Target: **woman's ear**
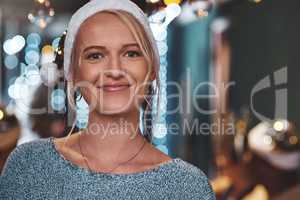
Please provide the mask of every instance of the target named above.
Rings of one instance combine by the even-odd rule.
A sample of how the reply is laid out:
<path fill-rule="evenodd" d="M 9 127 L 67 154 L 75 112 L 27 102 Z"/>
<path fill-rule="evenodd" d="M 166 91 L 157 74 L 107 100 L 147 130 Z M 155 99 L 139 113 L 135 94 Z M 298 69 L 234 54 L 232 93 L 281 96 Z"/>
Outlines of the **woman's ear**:
<path fill-rule="evenodd" d="M 150 80 L 153 81 L 156 79 L 156 73 L 155 69 L 152 69 L 150 76 Z"/>

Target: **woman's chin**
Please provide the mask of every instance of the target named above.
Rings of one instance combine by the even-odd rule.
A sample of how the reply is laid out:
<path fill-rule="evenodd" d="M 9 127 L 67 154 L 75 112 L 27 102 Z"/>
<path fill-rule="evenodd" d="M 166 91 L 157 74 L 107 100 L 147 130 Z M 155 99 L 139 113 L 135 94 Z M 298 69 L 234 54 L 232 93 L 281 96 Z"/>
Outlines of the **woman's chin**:
<path fill-rule="evenodd" d="M 99 108 L 98 111 L 99 112 L 103 114 L 120 114 L 130 112 L 130 110 L 131 110 L 129 106 L 123 105 L 125 106 L 120 106 L 120 104 L 116 105 L 106 105 L 101 107 L 103 108 Z"/>

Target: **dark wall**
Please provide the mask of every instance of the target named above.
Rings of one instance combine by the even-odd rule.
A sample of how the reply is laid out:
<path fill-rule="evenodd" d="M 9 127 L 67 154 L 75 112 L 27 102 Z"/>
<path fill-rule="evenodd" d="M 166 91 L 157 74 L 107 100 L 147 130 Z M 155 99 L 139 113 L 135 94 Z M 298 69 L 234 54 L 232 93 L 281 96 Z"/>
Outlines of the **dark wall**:
<path fill-rule="evenodd" d="M 274 117 L 275 107 L 275 91 L 287 88 L 288 94 L 288 118 L 300 126 L 300 109 L 298 105 L 300 98 L 298 82 L 300 69 L 300 58 L 299 54 L 300 40 L 299 36 L 300 30 L 299 22 L 300 18 L 299 8 L 300 2 L 296 0 L 292 0 L 286 1 L 282 0 L 264 1 L 260 3 L 253 3 L 249 1 L 237 1 L 224 5 L 220 10 L 220 15 L 228 16 L 232 20 L 232 25 L 228 33 L 228 38 L 232 48 L 231 80 L 236 82 L 235 86 L 230 89 L 230 102 L 231 108 L 237 111 L 244 105 L 250 105 L 250 96 L 252 88 L 262 79 L 269 75 L 271 80 L 271 87 L 261 91 L 254 96 L 254 107 L 260 113 L 270 118 Z M 287 66 L 288 74 L 288 80 L 287 84 L 274 85 L 274 81 L 273 72 Z M 257 117 L 253 116 L 253 125 L 259 121 Z"/>

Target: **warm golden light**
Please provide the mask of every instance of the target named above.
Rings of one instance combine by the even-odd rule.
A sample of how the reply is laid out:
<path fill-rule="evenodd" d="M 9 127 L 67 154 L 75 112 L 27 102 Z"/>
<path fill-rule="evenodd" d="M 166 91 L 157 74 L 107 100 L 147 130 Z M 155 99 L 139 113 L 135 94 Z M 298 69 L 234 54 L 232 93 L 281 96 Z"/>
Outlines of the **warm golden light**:
<path fill-rule="evenodd" d="M 0 111 L 0 119 L 1 121 L 4 117 L 4 113 L 1 109 Z"/>
<path fill-rule="evenodd" d="M 149 0 L 150 3 L 157 3 L 161 0 Z"/>
<path fill-rule="evenodd" d="M 40 19 L 42 20 L 39 20 L 39 24 L 40 28 L 45 28 L 47 25 L 46 21 L 44 19 Z"/>
<path fill-rule="evenodd" d="M 42 49 L 42 54 L 52 54 L 54 50 L 52 46 L 50 45 L 45 45 Z"/>
<path fill-rule="evenodd" d="M 164 4 L 167 5 L 174 3 L 177 4 L 179 4 L 183 1 L 181 0 L 164 0 Z"/>
<path fill-rule="evenodd" d="M 273 128 L 277 131 L 279 132 L 284 130 L 284 123 L 281 121 L 277 121 L 273 124 Z"/>
<path fill-rule="evenodd" d="M 204 10 L 200 9 L 197 11 L 197 16 L 200 17 L 204 17 L 208 16 L 208 12 Z"/>
<path fill-rule="evenodd" d="M 221 176 L 216 179 L 215 179 L 210 182 L 212 186 L 214 192 L 222 192 L 228 189 L 232 184 L 232 180 L 227 176 Z"/>
<path fill-rule="evenodd" d="M 34 18 L 34 17 L 32 13 L 30 13 L 28 14 L 28 18 L 31 22 Z"/>
<path fill-rule="evenodd" d="M 267 135 L 265 135 L 263 139 L 264 143 L 267 145 L 272 145 L 273 141 L 272 137 Z"/>
<path fill-rule="evenodd" d="M 289 143 L 293 145 L 297 144 L 298 142 L 298 138 L 295 136 L 291 136 L 289 139 Z"/>
<path fill-rule="evenodd" d="M 55 12 L 53 8 L 51 8 L 49 12 L 49 16 L 53 17 L 55 14 Z"/>
<path fill-rule="evenodd" d="M 41 4 L 43 4 L 45 1 L 46 0 L 36 0 Z"/>

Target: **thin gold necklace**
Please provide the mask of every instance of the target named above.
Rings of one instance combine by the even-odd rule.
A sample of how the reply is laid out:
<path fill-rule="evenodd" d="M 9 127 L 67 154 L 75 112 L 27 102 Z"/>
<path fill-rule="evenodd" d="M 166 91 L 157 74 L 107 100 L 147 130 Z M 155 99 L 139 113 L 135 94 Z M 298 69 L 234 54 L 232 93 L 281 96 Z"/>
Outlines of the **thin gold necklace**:
<path fill-rule="evenodd" d="M 144 147 L 146 143 L 146 140 L 147 139 L 143 138 L 144 141 L 140 149 L 128 160 L 124 162 L 119 163 L 118 165 L 107 172 L 104 173 L 110 173 L 116 169 L 120 166 L 127 163 L 133 159 L 141 152 Z M 88 170 L 93 171 L 90 166 L 88 162 L 88 159 L 87 158 L 83 153 L 81 146 L 81 131 L 79 134 L 79 138 L 78 140 L 80 152 L 82 156 L 84 159 L 86 166 L 90 169 Z"/>

